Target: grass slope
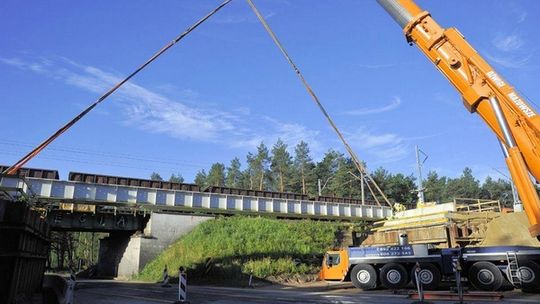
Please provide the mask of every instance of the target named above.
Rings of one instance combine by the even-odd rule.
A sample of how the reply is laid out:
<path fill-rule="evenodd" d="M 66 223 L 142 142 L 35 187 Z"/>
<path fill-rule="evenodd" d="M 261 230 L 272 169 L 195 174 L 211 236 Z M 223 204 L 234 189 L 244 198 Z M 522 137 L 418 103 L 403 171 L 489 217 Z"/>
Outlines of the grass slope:
<path fill-rule="evenodd" d="M 168 267 L 170 275 L 177 276 L 179 266 L 184 266 L 187 270 L 190 281 L 209 282 L 231 285 L 243 285 L 251 271 L 256 278 L 266 279 L 318 273 L 322 254 L 328 249 L 334 246 L 336 237 L 345 226 L 342 224 L 304 220 L 290 221 L 251 217 L 233 216 L 204 222 L 164 251 L 153 261 L 147 265 L 135 279 L 151 281 L 161 280 L 164 267 Z"/>

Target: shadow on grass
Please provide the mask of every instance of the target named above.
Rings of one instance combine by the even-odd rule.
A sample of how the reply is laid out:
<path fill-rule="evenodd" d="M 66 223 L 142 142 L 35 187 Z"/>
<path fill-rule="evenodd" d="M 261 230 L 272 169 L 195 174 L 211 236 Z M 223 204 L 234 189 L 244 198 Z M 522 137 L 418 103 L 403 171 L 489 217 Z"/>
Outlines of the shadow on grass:
<path fill-rule="evenodd" d="M 188 280 L 192 284 L 199 284 L 234 287 L 249 287 L 250 276 L 251 276 L 252 286 L 260 286 L 284 283 L 300 283 L 316 280 L 322 260 L 322 256 L 308 255 L 300 257 L 293 255 L 288 255 L 281 252 L 276 253 L 254 254 L 241 257 L 229 256 L 217 258 L 207 258 L 204 262 L 191 265 L 185 266 Z M 264 278 L 248 272 L 244 264 L 249 261 L 260 261 L 264 259 L 270 259 L 273 261 L 285 258 L 292 259 L 297 269 L 288 272 L 278 273 Z M 170 283 L 178 283 L 178 276 L 171 278 Z M 300 267 L 309 269 L 308 273 L 300 271 Z M 177 270 L 172 272 L 176 274 Z"/>

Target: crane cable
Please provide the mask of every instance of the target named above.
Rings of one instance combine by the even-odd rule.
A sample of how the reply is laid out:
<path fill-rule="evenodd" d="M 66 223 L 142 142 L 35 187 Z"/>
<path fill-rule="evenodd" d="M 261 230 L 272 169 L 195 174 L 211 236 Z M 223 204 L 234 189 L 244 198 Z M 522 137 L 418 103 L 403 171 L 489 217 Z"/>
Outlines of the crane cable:
<path fill-rule="evenodd" d="M 27 154 L 13 165 L 5 170 L 2 174 L 14 175 L 20 168 L 44 149 L 52 142 L 71 127 L 114 92 L 130 79 L 151 63 L 166 51 L 174 45 L 213 15 L 233 0 L 226 0 L 192 25 L 166 45 L 158 51 L 134 71 L 111 88 L 100 97 L 93 103 L 52 135 Z"/>
<path fill-rule="evenodd" d="M 359 172 L 364 173 L 368 180 L 373 184 L 389 206 L 393 206 L 380 188 L 368 172 L 366 167 L 361 162 L 344 137 L 322 104 L 319 99 L 310 86 L 299 69 L 293 61 L 268 24 L 257 8 L 252 0 L 246 0 L 256 15 L 263 26 L 292 68 L 299 78 L 309 94 L 338 136 L 344 145 Z"/>

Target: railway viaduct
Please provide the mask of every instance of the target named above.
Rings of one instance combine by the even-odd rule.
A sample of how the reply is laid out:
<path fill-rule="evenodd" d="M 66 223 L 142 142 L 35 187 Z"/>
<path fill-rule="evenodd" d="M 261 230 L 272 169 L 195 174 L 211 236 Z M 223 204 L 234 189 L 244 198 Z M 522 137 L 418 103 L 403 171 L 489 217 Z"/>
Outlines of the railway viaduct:
<path fill-rule="evenodd" d="M 69 180 L 59 180 L 57 171 L 36 169 L 27 169 L 18 176 L 2 176 L 0 182 L 0 192 L 14 201 L 23 198 L 34 201 L 46 214 L 46 220 L 52 230 L 108 232 L 109 236 L 101 240 L 98 267 L 99 276 L 128 277 L 138 272 L 150 261 L 182 235 L 188 232 L 200 223 L 213 218 L 217 215 L 228 215 L 239 214 L 265 216 L 287 219 L 307 218 L 321 220 L 360 221 L 375 221 L 390 216 L 392 212 L 391 208 L 386 206 L 361 204 L 356 200 L 319 197 L 314 200 L 304 195 L 217 187 L 202 189 L 193 184 L 173 183 L 81 173 L 69 173 Z"/>

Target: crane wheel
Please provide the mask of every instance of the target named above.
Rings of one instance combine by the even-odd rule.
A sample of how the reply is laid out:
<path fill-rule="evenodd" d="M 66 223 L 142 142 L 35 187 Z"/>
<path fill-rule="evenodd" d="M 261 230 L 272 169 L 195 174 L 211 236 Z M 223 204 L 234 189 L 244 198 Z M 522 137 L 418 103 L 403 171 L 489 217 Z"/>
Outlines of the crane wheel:
<path fill-rule="evenodd" d="M 409 280 L 408 272 L 406 271 L 405 267 L 400 264 L 396 263 L 388 263 L 383 266 L 380 271 L 380 278 L 382 285 L 389 289 L 399 289 L 404 288 L 408 284 Z"/>
<path fill-rule="evenodd" d="M 473 264 L 470 268 L 468 272 L 468 278 L 472 285 L 477 289 L 485 291 L 494 291 L 500 289 L 503 284 L 504 280 L 502 273 L 496 265 L 490 262 L 481 261 Z"/>
<path fill-rule="evenodd" d="M 519 272 L 521 279 L 522 291 L 527 292 L 536 293 L 540 293 L 540 265 L 534 261 L 526 260 L 519 262 Z"/>
<path fill-rule="evenodd" d="M 353 267 L 351 274 L 351 280 L 354 286 L 361 289 L 365 290 L 369 290 L 377 288 L 378 282 L 377 273 L 373 266 L 366 264 L 358 264 Z"/>
<path fill-rule="evenodd" d="M 436 266 L 431 263 L 420 263 L 420 271 L 418 274 L 420 282 L 421 280 L 422 285 L 425 290 L 434 290 L 438 287 L 441 280 L 441 275 L 440 271 Z M 416 271 L 416 267 L 413 266 L 411 273 L 411 281 L 416 288 L 416 280 L 415 275 Z"/>

